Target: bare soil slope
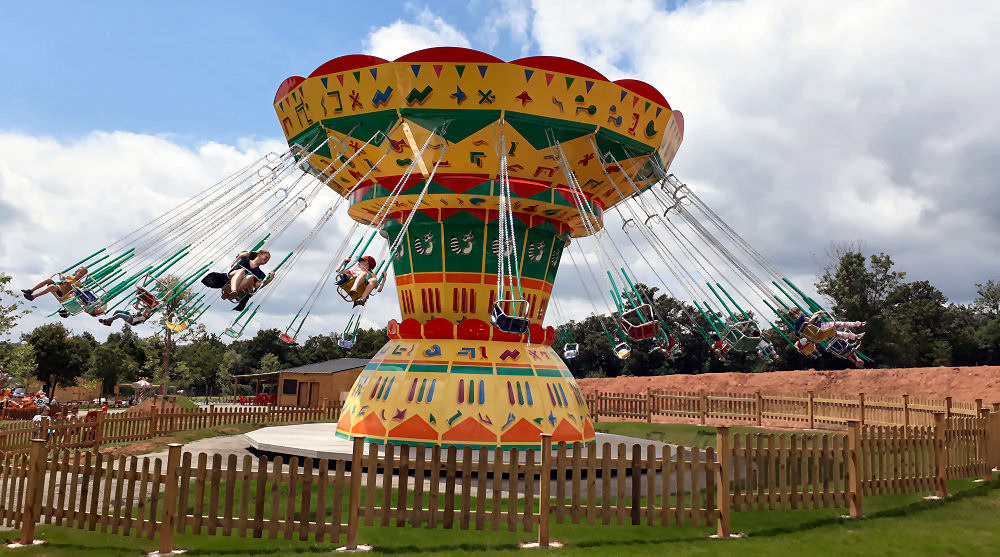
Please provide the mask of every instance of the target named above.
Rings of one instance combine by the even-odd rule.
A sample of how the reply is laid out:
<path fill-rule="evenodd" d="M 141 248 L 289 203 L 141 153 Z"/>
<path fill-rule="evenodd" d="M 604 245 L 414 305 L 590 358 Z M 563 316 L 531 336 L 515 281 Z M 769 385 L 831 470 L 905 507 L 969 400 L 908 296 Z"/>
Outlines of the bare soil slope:
<path fill-rule="evenodd" d="M 814 370 L 761 373 L 715 373 L 695 375 L 674 375 L 650 377 L 624 377 L 577 380 L 585 395 L 595 391 L 638 393 L 650 388 L 677 391 L 746 392 L 795 393 L 811 391 L 818 393 L 843 394 L 857 394 L 862 392 L 870 396 L 899 396 L 904 394 L 922 398 L 943 398 L 951 395 L 955 401 L 972 401 L 980 397 L 988 404 L 1000 401 L 1000 366 L 981 366 L 977 367 L 949 367 L 821 371 Z"/>

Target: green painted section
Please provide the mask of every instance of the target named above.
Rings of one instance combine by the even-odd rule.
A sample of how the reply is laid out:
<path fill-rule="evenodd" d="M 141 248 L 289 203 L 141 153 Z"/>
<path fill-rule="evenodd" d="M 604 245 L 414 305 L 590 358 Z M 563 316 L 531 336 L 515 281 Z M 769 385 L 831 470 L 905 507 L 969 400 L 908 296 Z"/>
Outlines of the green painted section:
<path fill-rule="evenodd" d="M 470 374 L 493 375 L 493 366 L 474 366 L 453 364 L 451 367 L 451 373 L 456 374 Z"/>
<path fill-rule="evenodd" d="M 448 373 L 449 364 L 410 364 L 408 372 L 444 373 Z"/>
<path fill-rule="evenodd" d="M 429 131 L 439 128 L 447 123 L 447 127 L 442 135 L 449 143 L 458 143 L 500 119 L 501 110 L 487 110 L 402 108 L 399 112 L 406 119 Z"/>
<path fill-rule="evenodd" d="M 463 211 L 446 218 L 443 222 L 444 251 L 445 259 L 445 270 L 449 272 L 460 272 L 481 273 L 483 263 L 483 239 L 486 233 L 486 225 L 480 218 L 470 213 Z"/>
<path fill-rule="evenodd" d="M 393 269 L 396 276 L 408 274 L 412 272 L 409 255 L 410 249 L 405 241 L 400 244 L 399 250 L 394 254 L 389 254 L 392 258 Z M 402 223 L 392 218 L 387 218 L 384 225 L 383 229 L 388 235 L 388 242 L 391 246 L 396 240 L 402 230 Z"/>
<path fill-rule="evenodd" d="M 495 244 L 499 248 L 499 224 L 497 220 L 494 220 L 487 225 L 487 233 L 485 254 L 485 272 L 488 274 L 497 274 L 498 270 L 498 254 L 493 249 Z M 527 230 L 526 224 L 516 217 L 513 219 L 515 240 L 514 247 L 517 251 L 518 263 L 522 262 L 526 248 L 525 241 Z"/>
<path fill-rule="evenodd" d="M 379 363 L 378 371 L 405 371 L 409 364 L 387 363 Z"/>
<path fill-rule="evenodd" d="M 596 135 L 596 141 L 599 149 L 602 155 L 610 151 L 619 162 L 640 155 L 651 154 L 655 149 L 628 136 L 616 132 L 606 128 L 600 128 Z"/>
<path fill-rule="evenodd" d="M 398 122 L 398 116 L 395 109 L 380 111 L 357 115 L 351 115 L 334 118 L 323 119 L 322 124 L 326 127 L 344 134 L 350 134 L 353 138 L 363 141 L 367 141 L 378 131 L 386 132 Z M 377 146 L 382 144 L 383 137 L 379 136 L 372 144 Z"/>
<path fill-rule="evenodd" d="M 320 135 L 320 124 L 318 121 L 287 141 L 290 146 L 297 144 L 311 152 L 319 142 L 325 140 L 325 136 Z M 332 154 L 327 143 L 317 150 L 315 154 L 324 157 L 331 158 Z"/>
<path fill-rule="evenodd" d="M 535 368 L 535 374 L 539 377 L 549 377 L 556 378 L 564 376 L 561 370 L 557 369 L 541 368 Z"/>
<path fill-rule="evenodd" d="M 409 256 L 412 267 L 412 272 L 443 272 L 443 261 L 442 252 L 445 248 L 442 239 L 442 231 L 440 222 L 419 211 L 414 217 L 407 231 L 406 240 L 406 251 Z"/>
<path fill-rule="evenodd" d="M 554 225 L 546 221 L 527 229 L 527 243 L 523 249 L 523 256 L 521 268 L 522 277 L 544 280 L 548 273 L 551 253 L 555 244 L 562 244 L 556 238 L 557 230 Z"/>
<path fill-rule="evenodd" d="M 555 139 L 561 143 L 575 139 L 593 133 L 598 127 L 590 124 L 584 124 L 572 121 L 544 117 L 530 114 L 507 111 L 505 115 L 505 121 L 513 127 L 537 150 L 548 149 L 550 145 L 550 141 L 546 134 L 546 130 L 551 130 Z"/>
<path fill-rule="evenodd" d="M 365 371 L 376 370 L 378 367 L 378 363 L 368 363 L 364 368 Z"/>
<path fill-rule="evenodd" d="M 496 369 L 496 375 L 501 376 L 534 376 L 535 374 L 531 368 L 521 368 L 505 367 L 500 364 L 497 364 Z"/>

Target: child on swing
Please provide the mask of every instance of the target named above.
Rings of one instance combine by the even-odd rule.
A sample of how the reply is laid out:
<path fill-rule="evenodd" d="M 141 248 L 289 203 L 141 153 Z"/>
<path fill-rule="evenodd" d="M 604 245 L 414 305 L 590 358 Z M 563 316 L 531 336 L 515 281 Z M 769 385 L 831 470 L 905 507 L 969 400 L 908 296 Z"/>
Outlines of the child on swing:
<path fill-rule="evenodd" d="M 59 280 L 56 281 L 51 278 L 46 278 L 31 289 L 24 289 L 20 291 L 27 300 L 31 301 L 36 298 L 52 292 L 61 303 L 74 295 L 73 288 L 79 284 L 88 274 L 88 269 L 85 267 L 79 267 L 73 275 L 64 275 L 59 272 Z"/>
<path fill-rule="evenodd" d="M 377 278 L 372 274 L 377 265 L 375 259 L 369 255 L 358 258 L 357 265 L 349 268 L 350 258 L 345 258 L 340 265 L 340 271 L 336 279 L 336 284 L 348 292 L 353 299 L 353 307 L 363 306 L 376 288 L 380 293 L 384 285 L 385 274 Z M 361 291 L 360 295 L 356 294 Z"/>

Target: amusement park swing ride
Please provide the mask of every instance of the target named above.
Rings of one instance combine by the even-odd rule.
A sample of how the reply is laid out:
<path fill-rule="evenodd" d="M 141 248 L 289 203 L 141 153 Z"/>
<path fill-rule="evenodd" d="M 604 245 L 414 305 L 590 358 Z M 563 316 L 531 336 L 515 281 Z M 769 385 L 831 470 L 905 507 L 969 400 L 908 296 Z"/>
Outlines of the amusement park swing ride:
<path fill-rule="evenodd" d="M 672 355 L 679 349 L 672 329 L 692 330 L 722 359 L 731 351 L 774 357 L 774 341 L 857 360 L 858 338 L 784 276 L 686 185 L 667 172 L 684 136 L 684 117 L 652 86 L 632 78 L 612 82 L 584 63 L 538 55 L 509 62 L 465 48 L 430 48 L 390 61 L 367 55 L 346 55 L 327 61 L 306 77 L 289 77 L 279 85 L 273 105 L 290 149 L 267 155 L 162 214 L 128 236 L 70 266 L 56 282 L 61 316 L 86 313 L 140 323 L 163 311 L 166 327 L 179 332 L 199 320 L 222 295 L 239 310 L 223 334 L 238 339 L 345 203 L 352 222 L 279 338 L 294 344 L 313 311 L 339 302 L 351 311 L 338 343 L 351 349 L 366 310 L 393 275 L 402 316 L 387 323 L 389 342 L 374 355 L 350 391 L 337 426 L 337 436 L 381 442 L 478 447 L 539 447 L 539 434 L 551 434 L 554 441 L 593 442 L 594 428 L 583 396 L 553 342 L 561 346 L 563 358 L 575 358 L 579 349 L 552 289 L 565 253 L 614 354 L 625 360 L 637 346 Z M 338 197 L 296 244 L 265 273 L 272 247 L 327 189 Z M 668 322 L 637 282 L 640 276 L 677 300 L 690 300 L 679 322 Z M 559 327 L 542 326 L 551 307 Z M 794 333 L 791 337 L 774 325 L 779 319 Z"/>

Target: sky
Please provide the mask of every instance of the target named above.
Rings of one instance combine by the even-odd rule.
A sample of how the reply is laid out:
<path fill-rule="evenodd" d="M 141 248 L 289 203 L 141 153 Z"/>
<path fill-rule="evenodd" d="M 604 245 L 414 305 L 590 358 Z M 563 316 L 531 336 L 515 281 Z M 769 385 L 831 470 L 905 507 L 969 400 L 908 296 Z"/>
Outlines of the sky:
<path fill-rule="evenodd" d="M 474 0 L 394 3 L 299 2 L 282 5 L 259 2 L 47 2 L 44 10 L 27 3 L 8 4 L 0 27 L 0 179 L 0 266 L 21 289 L 124 235 L 179 200 L 206 187 L 265 152 L 283 150 L 282 134 L 270 102 L 279 83 L 289 75 L 306 75 L 327 60 L 348 53 L 368 53 L 391 59 L 427 46 L 468 46 L 508 60 L 531 55 L 556 55 L 583 61 L 613 80 L 629 76 L 652 83 L 685 118 L 685 139 L 671 169 L 766 257 L 801 286 L 813 284 L 833 245 L 861 242 L 868 253 L 888 252 L 909 280 L 929 280 L 957 303 L 975 298 L 975 283 L 1000 278 L 1000 111 L 995 104 L 999 94 L 1000 2 L 933 3 L 880 0 L 862 2 L 740 1 L 715 2 Z M 306 256 L 257 320 L 267 327 L 284 327 L 311 287 L 347 225 L 343 217 L 329 227 L 317 251 Z M 304 333 L 326 333 L 343 327 L 344 309 L 333 302 L 324 305 Z M 393 292 L 368 312 L 368 324 L 380 326 L 399 313 Z M 43 300 L 12 336 L 43 323 L 52 303 Z M 92 320 L 77 316 L 66 324 L 75 331 L 110 332 Z M 221 310 L 206 315 L 209 330 L 221 331 L 230 317 Z M 291 243 L 311 226 L 308 215 L 288 236 Z M 566 298 L 572 302 L 580 293 L 567 285 Z"/>

